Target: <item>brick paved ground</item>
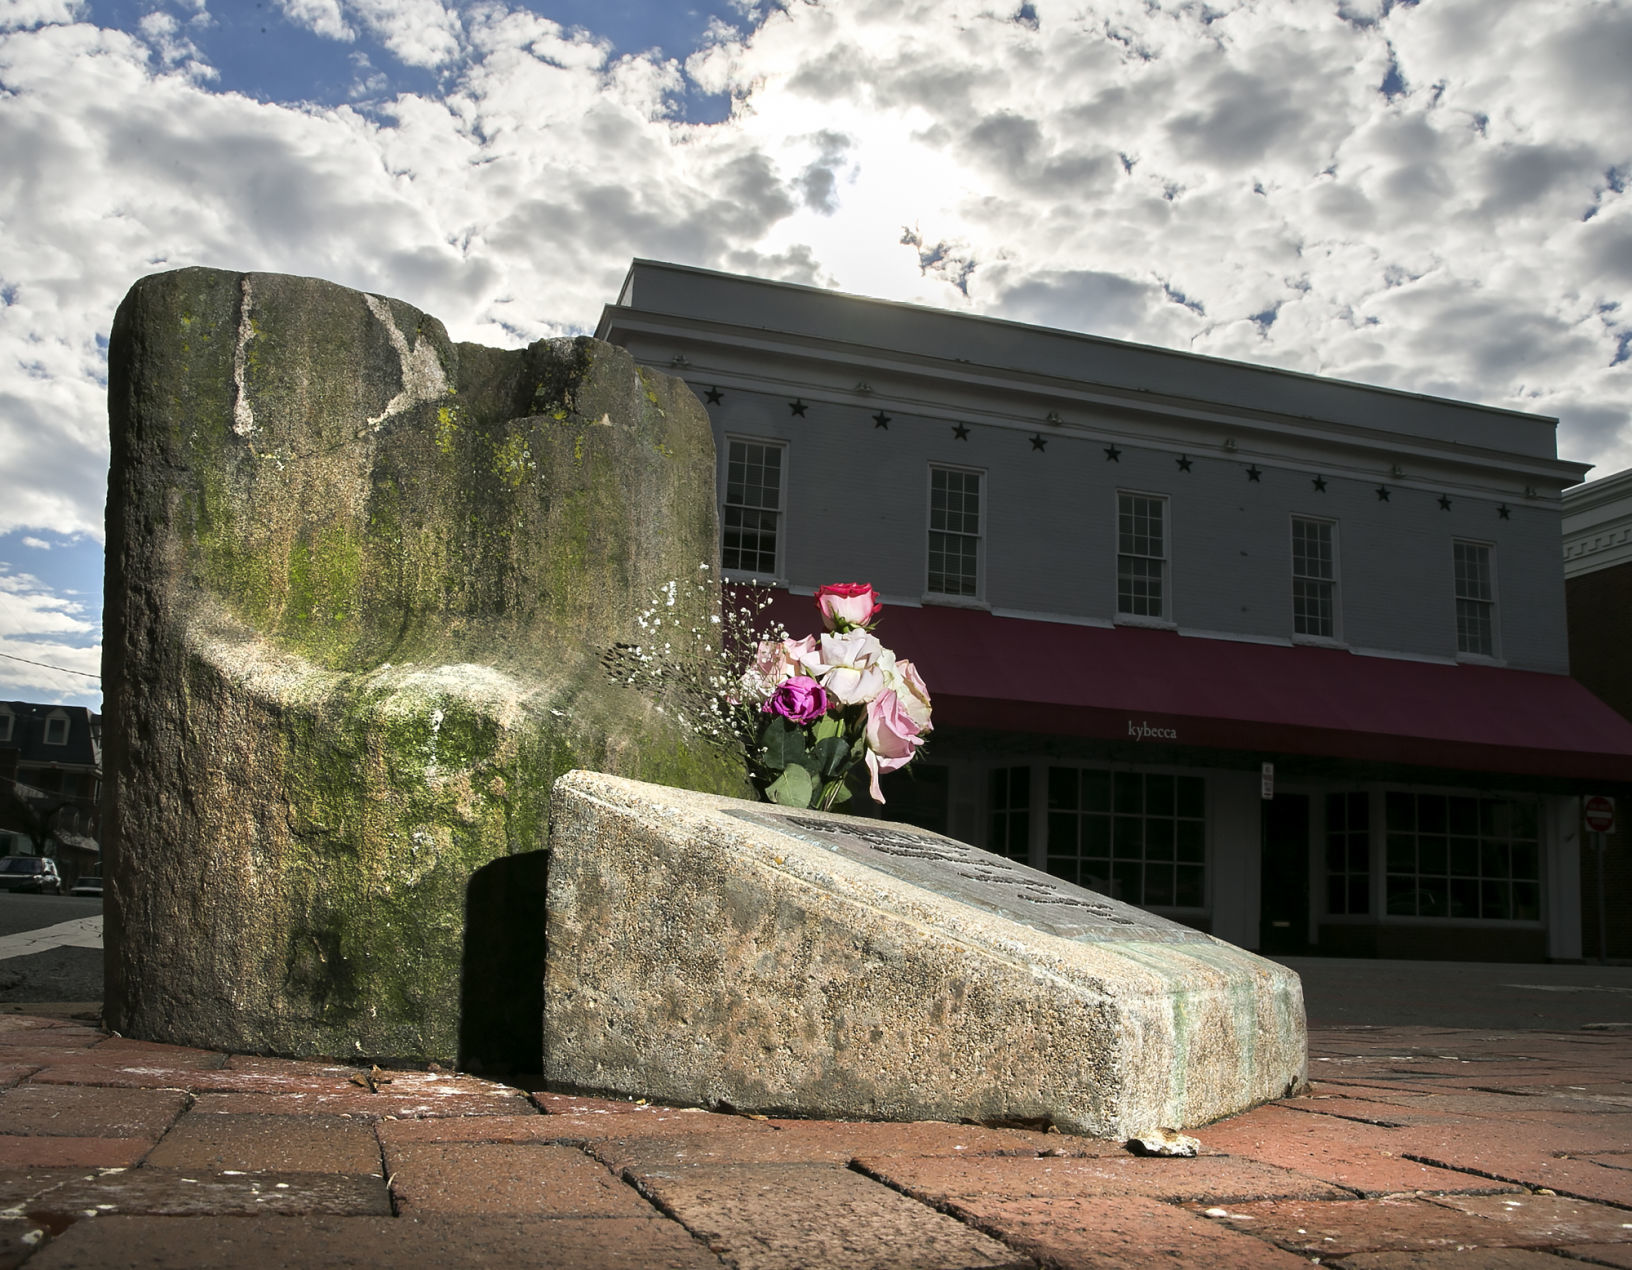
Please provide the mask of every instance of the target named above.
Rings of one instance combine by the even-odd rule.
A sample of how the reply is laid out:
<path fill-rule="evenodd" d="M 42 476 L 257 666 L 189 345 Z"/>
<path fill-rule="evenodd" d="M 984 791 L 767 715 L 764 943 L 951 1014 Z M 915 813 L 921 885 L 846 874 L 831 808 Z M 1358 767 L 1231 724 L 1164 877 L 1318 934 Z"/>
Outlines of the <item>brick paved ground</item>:
<path fill-rule="evenodd" d="M 1313 1263 L 1362 1270 L 1426 1267 L 1632 1267 L 1632 1030 L 1515 1031 L 1405 1027 L 1317 1027 L 1312 1034 L 1310 1092 L 1197 1131 L 1204 1153 L 1192 1160 L 1134 1158 L 1117 1144 L 1017 1129 L 939 1124 L 853 1124 L 762 1119 L 548 1094 L 437 1072 L 393 1072 L 371 1086 L 358 1070 L 128 1042 L 71 1018 L 7 1015 L 0 1030 L 0 1268 L 372 1266 L 867 1268 L 1056 1267 L 1288 1267 Z"/>

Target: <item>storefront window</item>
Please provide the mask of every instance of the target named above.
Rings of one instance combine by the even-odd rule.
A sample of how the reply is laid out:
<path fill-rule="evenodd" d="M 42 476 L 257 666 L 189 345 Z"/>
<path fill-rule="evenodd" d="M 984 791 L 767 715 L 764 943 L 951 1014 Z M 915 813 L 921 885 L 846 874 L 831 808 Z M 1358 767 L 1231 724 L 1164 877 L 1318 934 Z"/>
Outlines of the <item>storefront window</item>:
<path fill-rule="evenodd" d="M 1050 767 L 1048 795 L 1048 872 L 1083 886 L 1133 904 L 1157 907 L 1203 907 L 1205 903 L 1205 781 L 1200 777 Z"/>
<path fill-rule="evenodd" d="M 1540 853 L 1538 808 L 1534 801 L 1391 791 L 1386 797 L 1386 902 L 1388 915 L 1464 918 L 1536 920 L 1540 918 Z"/>
<path fill-rule="evenodd" d="M 1369 795 L 1363 792 L 1326 794 L 1326 865 L 1327 913 L 1335 915 L 1364 915 L 1370 912 Z"/>
<path fill-rule="evenodd" d="M 988 804 L 989 812 L 987 848 L 995 853 L 1023 863 L 1029 862 L 1031 769 L 1028 765 L 994 769 L 990 774 Z"/>

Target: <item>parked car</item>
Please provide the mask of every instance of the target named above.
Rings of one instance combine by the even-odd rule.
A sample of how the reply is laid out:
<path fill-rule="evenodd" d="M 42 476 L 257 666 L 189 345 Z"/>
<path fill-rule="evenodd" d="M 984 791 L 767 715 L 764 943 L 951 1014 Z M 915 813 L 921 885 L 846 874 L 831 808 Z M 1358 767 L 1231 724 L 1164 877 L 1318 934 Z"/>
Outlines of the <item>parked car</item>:
<path fill-rule="evenodd" d="M 98 875 L 81 875 L 70 889 L 70 894 L 74 896 L 86 896 L 100 899 L 103 895 L 102 878 Z"/>
<path fill-rule="evenodd" d="M 50 858 L 12 855 L 0 858 L 0 891 L 29 892 L 44 894 L 62 894 L 63 886 L 56 862 Z"/>

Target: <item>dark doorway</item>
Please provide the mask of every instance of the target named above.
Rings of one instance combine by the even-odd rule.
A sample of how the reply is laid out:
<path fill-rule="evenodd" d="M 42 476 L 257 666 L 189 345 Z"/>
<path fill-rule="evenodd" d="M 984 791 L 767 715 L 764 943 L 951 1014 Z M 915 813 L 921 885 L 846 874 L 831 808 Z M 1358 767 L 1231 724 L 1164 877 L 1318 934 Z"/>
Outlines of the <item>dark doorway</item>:
<path fill-rule="evenodd" d="M 1260 951 L 1270 955 L 1305 952 L 1308 947 L 1310 797 L 1302 794 L 1280 794 L 1262 803 Z"/>

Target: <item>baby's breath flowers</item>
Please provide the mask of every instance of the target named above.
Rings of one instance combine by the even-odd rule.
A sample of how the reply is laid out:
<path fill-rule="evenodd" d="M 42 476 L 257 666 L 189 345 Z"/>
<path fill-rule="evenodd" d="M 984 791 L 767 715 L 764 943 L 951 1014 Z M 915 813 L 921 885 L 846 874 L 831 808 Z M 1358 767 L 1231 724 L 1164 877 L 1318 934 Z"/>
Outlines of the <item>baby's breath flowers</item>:
<path fill-rule="evenodd" d="M 698 566 L 697 576 L 686 584 L 673 579 L 659 589 L 650 606 L 635 618 L 639 643 L 617 645 L 604 660 L 614 677 L 655 697 L 658 710 L 675 715 L 682 725 L 708 741 L 746 746 L 757 723 L 757 703 L 746 705 L 740 700 L 743 673 L 760 638 L 781 633 L 779 627 L 768 627 L 762 616 L 772 601 L 768 588 L 718 582 L 706 561 Z"/>

